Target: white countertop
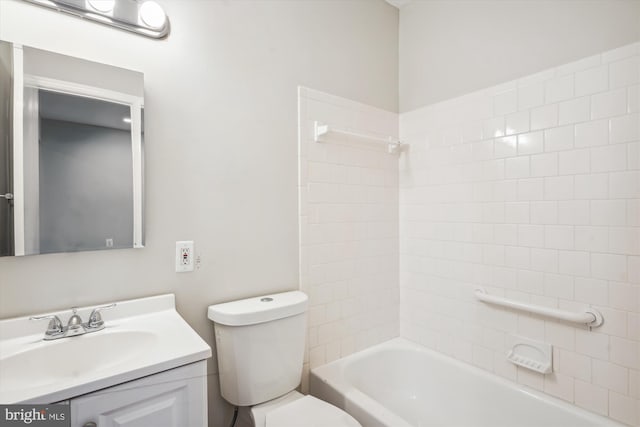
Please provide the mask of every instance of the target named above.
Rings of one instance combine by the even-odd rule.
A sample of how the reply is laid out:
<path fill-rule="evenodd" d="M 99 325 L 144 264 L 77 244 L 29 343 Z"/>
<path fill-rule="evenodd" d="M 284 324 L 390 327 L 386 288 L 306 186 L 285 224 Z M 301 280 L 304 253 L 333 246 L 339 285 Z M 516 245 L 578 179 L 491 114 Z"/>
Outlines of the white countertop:
<path fill-rule="evenodd" d="M 174 294 L 118 302 L 116 307 L 102 313 L 106 329 L 88 334 L 49 341 L 43 340 L 48 321 L 35 322 L 26 317 L 0 320 L 0 404 L 29 403 L 53 403 L 211 357 L 211 349 L 176 311 Z M 71 313 L 70 309 L 47 314 L 57 314 L 65 325 Z M 78 313 L 86 322 L 93 307 L 78 308 Z"/>

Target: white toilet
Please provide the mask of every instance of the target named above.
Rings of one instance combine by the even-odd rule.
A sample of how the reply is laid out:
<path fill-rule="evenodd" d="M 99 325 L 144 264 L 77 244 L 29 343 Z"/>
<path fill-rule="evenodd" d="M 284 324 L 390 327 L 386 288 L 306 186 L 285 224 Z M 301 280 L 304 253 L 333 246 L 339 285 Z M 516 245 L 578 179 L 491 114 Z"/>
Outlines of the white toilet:
<path fill-rule="evenodd" d="M 293 291 L 209 306 L 208 317 L 214 322 L 221 394 L 231 404 L 241 407 L 248 407 L 253 424 L 257 427 L 357 427 L 361 426 L 353 417 L 335 406 L 311 396 L 305 396 L 295 390 L 301 380 L 306 330 L 307 295 L 299 291 Z"/>

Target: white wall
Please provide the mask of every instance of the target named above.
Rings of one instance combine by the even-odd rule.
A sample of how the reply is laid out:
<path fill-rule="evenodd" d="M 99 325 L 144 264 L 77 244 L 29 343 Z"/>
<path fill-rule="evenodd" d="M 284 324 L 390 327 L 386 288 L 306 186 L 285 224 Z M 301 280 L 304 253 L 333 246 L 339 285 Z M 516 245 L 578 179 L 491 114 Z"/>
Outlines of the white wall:
<path fill-rule="evenodd" d="M 139 250 L 119 250 L 0 259 L 0 317 L 170 292 L 176 293 L 179 312 L 212 345 L 214 329 L 206 317 L 207 305 L 253 295 L 298 288 L 297 139 L 297 86 L 303 84 L 393 111 L 397 110 L 397 10 L 381 0 L 329 1 L 206 1 L 160 0 L 171 20 L 172 32 L 167 40 L 155 41 L 70 17 L 15 0 L 1 0 L 0 5 L 0 37 L 4 39 L 145 73 L 146 248 Z M 194 239 L 203 267 L 192 274 L 175 274 L 173 257 L 176 240 Z M 222 425 L 227 411 L 216 391 L 218 378 L 210 376 L 211 425 Z M 209 373 L 215 373 L 215 366 L 210 364 Z"/>
<path fill-rule="evenodd" d="M 299 102 L 299 149 L 300 286 L 309 296 L 308 352 L 303 379 L 303 392 L 306 388 L 308 370 L 399 335 L 398 238 L 398 156 L 387 153 L 387 145 L 331 132 L 321 137 L 321 142 L 314 142 L 314 122 L 318 121 L 336 127 L 374 135 L 398 137 L 398 114 L 306 88 L 301 88 Z"/>
<path fill-rule="evenodd" d="M 400 166 L 400 239 L 401 335 L 488 371 L 630 425 L 640 425 L 640 42 L 400 115 L 401 136 L 412 146 Z M 578 311 L 591 304 L 601 311 L 606 322 L 594 330 L 483 304 L 473 298 L 475 287 L 484 286 L 489 293 L 544 306 Z M 517 367 L 506 360 L 513 333 L 554 345 L 554 373 L 547 376 Z"/>
<path fill-rule="evenodd" d="M 636 0 L 580 0 L 570 1 L 548 0 L 414 0 L 402 8 L 400 14 L 400 111 L 403 112 L 484 88 L 623 45 L 640 39 L 640 3 Z"/>

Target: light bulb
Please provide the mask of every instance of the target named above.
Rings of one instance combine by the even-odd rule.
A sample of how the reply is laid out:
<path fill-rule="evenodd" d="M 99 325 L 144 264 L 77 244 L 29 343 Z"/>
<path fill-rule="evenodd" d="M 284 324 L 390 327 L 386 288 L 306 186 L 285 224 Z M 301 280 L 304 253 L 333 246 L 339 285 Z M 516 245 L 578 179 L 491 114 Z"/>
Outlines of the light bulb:
<path fill-rule="evenodd" d="M 87 0 L 87 3 L 95 10 L 102 13 L 109 13 L 113 11 L 115 4 L 115 0 Z"/>
<path fill-rule="evenodd" d="M 160 5 L 154 1 L 146 1 L 140 6 L 139 13 L 140 18 L 143 23 L 150 27 L 154 29 L 160 29 L 165 25 L 166 21 L 166 15 L 164 11 Z"/>

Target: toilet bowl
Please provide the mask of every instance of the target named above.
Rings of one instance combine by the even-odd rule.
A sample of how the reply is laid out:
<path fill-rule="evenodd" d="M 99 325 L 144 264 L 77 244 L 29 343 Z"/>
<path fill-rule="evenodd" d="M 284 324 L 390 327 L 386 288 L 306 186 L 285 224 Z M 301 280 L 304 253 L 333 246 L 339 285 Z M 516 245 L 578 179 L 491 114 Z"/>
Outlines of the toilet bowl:
<path fill-rule="evenodd" d="M 335 406 L 309 395 L 305 396 L 297 391 L 293 391 L 282 397 L 251 407 L 250 412 L 254 427 L 362 427 L 351 415 Z"/>
<path fill-rule="evenodd" d="M 308 298 L 302 291 L 293 291 L 213 305 L 208 308 L 208 316 L 214 323 L 221 396 L 230 403 L 241 408 L 242 413 L 249 412 L 252 424 L 257 427 L 362 427 L 354 418 L 342 410 L 315 397 L 302 395 L 295 390 L 301 382 L 306 330 L 306 311 Z"/>

